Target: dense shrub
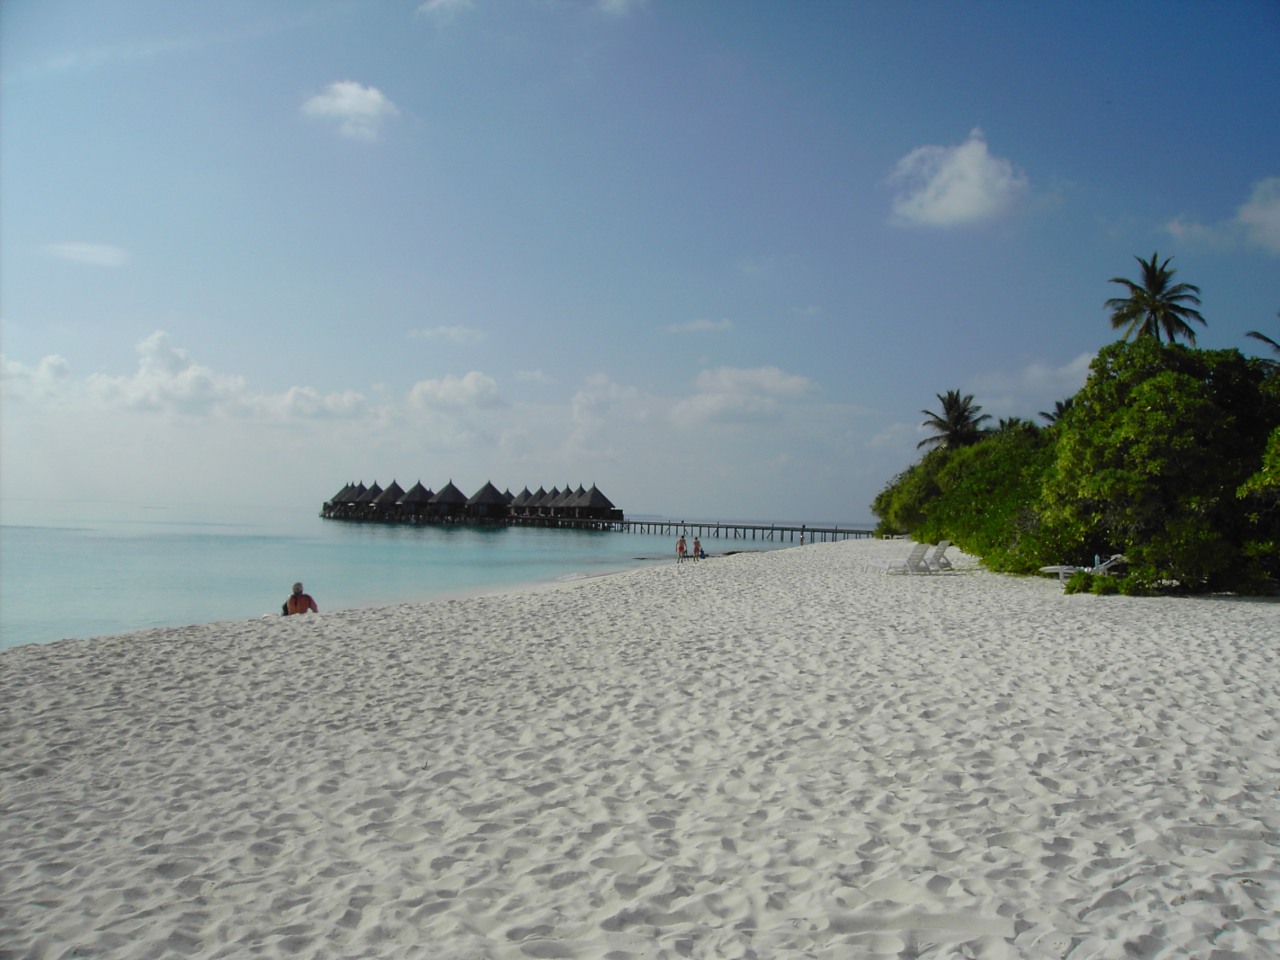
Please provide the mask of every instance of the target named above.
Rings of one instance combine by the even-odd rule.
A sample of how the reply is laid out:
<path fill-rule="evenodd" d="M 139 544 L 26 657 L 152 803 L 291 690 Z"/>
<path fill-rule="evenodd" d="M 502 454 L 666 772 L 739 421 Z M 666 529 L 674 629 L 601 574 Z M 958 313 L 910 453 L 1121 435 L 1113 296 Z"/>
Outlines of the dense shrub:
<path fill-rule="evenodd" d="M 1200 351 L 1144 337 L 1104 347 L 1094 360 L 1088 382 L 1051 429 L 1016 422 L 963 449 L 932 452 L 887 485 L 872 505 L 882 532 L 910 533 L 920 540 L 950 540 L 996 569 L 1025 573 L 1048 564 L 1084 563 L 1096 555 L 1125 554 L 1130 561 L 1126 577 L 1071 580 L 1067 592 L 1093 589 L 1133 594 L 1167 590 L 1256 592 L 1268 589 L 1280 576 L 1280 374 L 1236 351 Z"/>
<path fill-rule="evenodd" d="M 939 448 L 926 453 L 921 460 L 896 476 L 877 496 L 871 507 L 879 521 L 875 532 L 876 536 L 914 534 L 923 524 L 925 507 L 938 496 L 937 474 L 945 464 L 950 454 L 947 449 Z"/>
<path fill-rule="evenodd" d="M 1197 590 L 1234 588 L 1257 589 L 1267 571 L 1244 556 L 1249 526 L 1235 494 L 1257 469 L 1265 440 L 1280 411 L 1262 395 L 1259 371 L 1236 351 L 1199 351 L 1142 340 L 1114 344 L 1101 351 L 1091 367 L 1091 374 L 1057 436 L 1056 455 L 1042 492 L 1042 516 L 1057 540 L 1083 556 L 1123 551 L 1130 560 L 1130 576 L 1145 586 Z"/>
<path fill-rule="evenodd" d="M 922 521 L 914 532 L 918 539 L 934 542 L 947 538 L 966 552 L 982 557 L 990 568 L 1010 572 L 1026 572 L 1056 560 L 1043 558 L 1053 548 L 1043 542 L 1045 533 L 1040 518 L 1039 501 L 1045 475 L 1053 461 L 1054 445 L 1049 431 L 1043 431 L 1030 424 L 1018 424 L 991 434 L 976 444 L 953 452 L 936 476 L 938 495 L 924 506 Z"/>

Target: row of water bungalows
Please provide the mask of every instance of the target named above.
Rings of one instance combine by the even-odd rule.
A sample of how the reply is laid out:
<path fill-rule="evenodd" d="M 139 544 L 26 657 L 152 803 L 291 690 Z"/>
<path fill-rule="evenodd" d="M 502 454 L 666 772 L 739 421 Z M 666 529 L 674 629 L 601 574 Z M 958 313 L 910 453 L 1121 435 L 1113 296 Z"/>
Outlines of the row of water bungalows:
<path fill-rule="evenodd" d="M 436 493 L 423 486 L 420 481 L 406 491 L 393 480 L 385 489 L 376 482 L 367 487 L 362 483 L 348 484 L 322 507 L 321 516 L 328 519 L 394 523 L 494 523 L 558 526 L 603 526 L 624 520 L 624 514 L 594 485 L 588 490 L 583 487 L 545 490 L 541 487 L 532 494 L 526 486 L 519 494 L 499 491 L 490 481 L 468 498 L 450 481 Z"/>

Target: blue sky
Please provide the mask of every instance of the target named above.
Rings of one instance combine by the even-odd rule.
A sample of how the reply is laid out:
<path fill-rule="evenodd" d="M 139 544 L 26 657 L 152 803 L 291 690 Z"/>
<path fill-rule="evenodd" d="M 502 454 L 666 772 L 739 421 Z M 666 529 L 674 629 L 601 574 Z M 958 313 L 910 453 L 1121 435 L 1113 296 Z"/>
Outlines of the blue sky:
<path fill-rule="evenodd" d="M 32 500 L 317 505 L 349 480 L 510 487 L 596 483 L 630 514 L 861 522 L 877 490 L 916 458 L 923 410 L 952 387 L 972 394 L 992 417 L 1034 417 L 1081 386 L 1094 351 L 1114 339 L 1103 304 L 1154 250 L 1203 291 L 1201 346 L 1258 351 L 1248 329 L 1280 338 L 1280 9 L 1276 3 L 665 2 L 661 0 L 381 0 L 307 3 L 8 0 L 0 7 L 0 342 L 0 509 Z"/>

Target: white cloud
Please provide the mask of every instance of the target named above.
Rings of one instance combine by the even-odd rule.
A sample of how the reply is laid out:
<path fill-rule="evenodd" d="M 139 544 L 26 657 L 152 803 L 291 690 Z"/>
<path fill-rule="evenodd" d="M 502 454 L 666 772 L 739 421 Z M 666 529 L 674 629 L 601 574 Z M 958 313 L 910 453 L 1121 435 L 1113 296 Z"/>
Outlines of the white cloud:
<path fill-rule="evenodd" d="M 780 409 L 780 400 L 799 398 L 814 391 L 815 385 L 807 377 L 787 373 L 775 367 L 749 369 L 722 367 L 701 371 L 695 382 L 698 392 L 676 403 L 670 411 L 670 420 L 682 425 L 711 421 L 757 420 L 775 415 Z"/>
<path fill-rule="evenodd" d="M 3 359 L 2 370 L 5 392 L 9 399 L 55 401 L 71 407 L 102 413 L 113 410 L 175 413 L 193 416 L 213 416 L 234 419 L 260 418 L 270 421 L 359 417 L 369 409 L 364 395 L 349 390 L 334 394 L 322 394 L 310 387 L 294 386 L 282 394 L 252 393 L 243 377 L 218 373 L 194 361 L 186 350 L 174 346 L 166 332 L 157 331 L 136 344 L 138 367 L 132 375 L 93 374 L 82 380 L 75 380 L 65 359 L 55 355 L 44 358 L 34 368 Z"/>
<path fill-rule="evenodd" d="M 55 397 L 61 385 L 70 379 L 70 368 L 66 359 L 58 355 L 51 355 L 42 359 L 32 368 L 15 361 L 10 361 L 0 354 L 0 382 L 6 395 L 12 399 Z"/>
<path fill-rule="evenodd" d="M 410 331 L 410 338 L 431 341 L 443 341 L 459 345 L 475 344 L 484 340 L 486 336 L 485 332 L 466 327 L 454 325 L 455 326 L 440 326 Z"/>
<path fill-rule="evenodd" d="M 1247 201 L 1238 208 L 1234 217 L 1214 224 L 1205 224 L 1179 216 L 1165 224 L 1165 228 L 1175 239 L 1204 248 L 1226 250 L 1239 246 L 1254 246 L 1274 254 L 1280 254 L 1280 177 L 1269 177 L 1256 182 Z"/>
<path fill-rule="evenodd" d="M 215 409 L 227 410 L 241 403 L 247 395 L 246 385 L 242 377 L 218 374 L 192 361 L 187 351 L 174 347 L 166 333 L 158 331 L 138 343 L 139 366 L 135 375 L 115 377 L 98 374 L 90 376 L 87 382 L 93 395 L 109 405 L 151 410 L 171 410 L 188 413 L 210 412 Z"/>
<path fill-rule="evenodd" d="M 120 247 L 103 244 L 76 242 L 67 242 L 45 246 L 44 251 L 54 257 L 72 262 L 116 268 L 126 265 L 130 258 L 128 252 Z"/>
<path fill-rule="evenodd" d="M 893 222 L 908 226 L 951 227 L 976 223 L 1001 217 L 1015 209 L 1029 191 L 1029 180 L 1007 160 L 991 154 L 981 131 L 974 128 L 966 142 L 957 146 L 925 146 L 917 148 L 898 161 L 889 180 L 901 187 L 893 202 Z"/>
<path fill-rule="evenodd" d="M 727 331 L 733 329 L 733 323 L 727 317 L 717 321 L 703 318 L 699 318 L 682 324 L 672 324 L 667 326 L 667 331 L 673 333 L 695 333 Z"/>
<path fill-rule="evenodd" d="M 1056 400 L 1063 400 L 1077 393 L 1087 380 L 1094 353 L 1083 353 L 1062 365 L 1055 366 L 1041 362 L 1032 362 L 1015 371 L 997 371 L 973 378 L 970 388 L 977 394 L 985 412 L 995 417 L 1017 416 L 1030 420 L 1038 420 L 1038 411 L 1050 408 Z"/>
<path fill-rule="evenodd" d="M 339 81 L 329 85 L 323 93 L 309 99 L 301 108 L 306 116 L 339 121 L 339 133 L 349 138 L 370 141 L 375 140 L 384 121 L 397 116 L 399 112 L 395 105 L 377 88 L 352 81 Z"/>
<path fill-rule="evenodd" d="M 601 11 L 611 15 L 624 16 L 635 10 L 642 8 L 647 4 L 647 0 L 597 0 L 597 6 Z"/>
<path fill-rule="evenodd" d="M 1255 184 L 1249 200 L 1239 208 L 1235 219 L 1244 226 L 1250 241 L 1274 253 L 1280 254 L 1280 176 L 1262 180 Z"/>
<path fill-rule="evenodd" d="M 444 408 L 481 408 L 501 405 L 496 382 L 485 374 L 473 370 L 460 378 L 450 374 L 441 379 L 425 380 L 417 383 L 409 390 L 409 401 L 414 407 L 435 409 Z"/>
<path fill-rule="evenodd" d="M 348 390 L 332 394 L 322 394 L 310 387 L 293 387 L 280 397 L 278 403 L 272 403 L 279 415 L 292 419 L 324 419 L 331 418 L 348 419 L 360 416 L 368 410 L 367 399 L 359 392 Z"/>
<path fill-rule="evenodd" d="M 427 15 L 443 18 L 450 17 L 459 12 L 470 9 L 474 6 L 473 0 L 425 0 L 418 8 L 418 12 Z"/>

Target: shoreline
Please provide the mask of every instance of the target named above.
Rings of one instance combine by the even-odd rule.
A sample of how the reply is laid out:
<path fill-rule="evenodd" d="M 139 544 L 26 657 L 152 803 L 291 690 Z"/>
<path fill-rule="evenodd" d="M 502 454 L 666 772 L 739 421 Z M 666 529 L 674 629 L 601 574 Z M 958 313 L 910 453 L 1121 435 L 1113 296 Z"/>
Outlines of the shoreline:
<path fill-rule="evenodd" d="M 114 636 L 161 627 L 230 621 L 277 613 L 292 581 L 304 581 L 323 610 L 360 609 L 534 588 L 567 576 L 612 572 L 666 562 L 674 543 L 653 537 L 512 529 L 497 537 L 469 530 L 427 531 L 392 528 L 355 531 L 308 517 L 307 527 L 261 525 L 256 514 L 164 514 L 157 520 L 99 518 L 69 527 L 53 525 L 14 526 L 7 514 L 0 532 L 0 649 L 66 639 Z"/>
<path fill-rule="evenodd" d="M 402 957 L 936 956 L 1118 958 L 1170 949 L 1178 955 L 1268 956 L 1280 949 L 1280 655 L 1274 635 L 1276 604 L 1249 600 L 1064 596 L 1056 580 L 995 575 L 960 557 L 957 573 L 901 577 L 864 570 L 863 561 L 902 555 L 902 542 L 855 541 L 644 567 L 519 592 L 17 647 L 0 652 L 0 707 L 4 742 L 0 938 L 16 955 Z"/>

